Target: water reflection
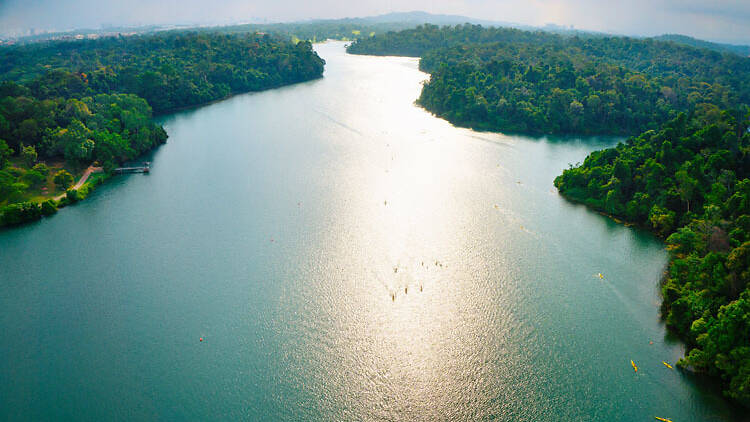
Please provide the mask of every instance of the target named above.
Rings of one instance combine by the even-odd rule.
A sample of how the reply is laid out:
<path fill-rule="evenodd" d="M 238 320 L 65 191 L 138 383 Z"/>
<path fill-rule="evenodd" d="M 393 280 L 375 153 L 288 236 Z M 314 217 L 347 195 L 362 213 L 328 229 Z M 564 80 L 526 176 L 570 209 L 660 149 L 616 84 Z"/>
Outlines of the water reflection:
<path fill-rule="evenodd" d="M 658 281 L 667 258 L 659 241 L 560 199 L 551 182 L 567 164 L 581 161 L 591 149 L 612 144 L 613 139 L 567 140 L 534 139 L 457 129 L 413 105 L 425 75 L 417 70 L 415 59 L 346 56 L 340 42 L 317 46 L 327 63 L 326 78 L 292 87 L 237 97 L 199 109 L 164 117 L 171 140 L 154 154 L 151 176 L 122 178 L 97 190 L 91 198 L 29 228 L 0 233 L 0 280 L 7 281 L 0 295 L 0 326 L 11 341 L 0 343 L 0 394 L 0 409 L 13 409 L 24 420 L 94 419 L 317 420 L 645 420 L 659 414 L 677 420 L 729 420 L 736 417 L 720 397 L 660 363 L 679 359 L 681 344 L 666 340 L 658 312 Z M 641 368 L 636 376 L 629 364 L 633 358 Z"/>

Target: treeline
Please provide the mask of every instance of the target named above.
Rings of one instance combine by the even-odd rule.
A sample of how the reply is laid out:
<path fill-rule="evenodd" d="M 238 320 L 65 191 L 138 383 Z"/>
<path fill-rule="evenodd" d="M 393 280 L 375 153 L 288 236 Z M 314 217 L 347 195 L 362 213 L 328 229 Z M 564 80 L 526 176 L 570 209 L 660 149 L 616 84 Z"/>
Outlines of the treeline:
<path fill-rule="evenodd" d="M 682 111 L 689 112 L 708 104 L 726 108 L 750 102 L 750 58 L 665 42 L 617 37 L 574 37 L 504 28 L 486 28 L 469 24 L 453 27 L 421 26 L 414 29 L 358 40 L 349 47 L 349 52 L 357 54 L 388 54 L 422 56 L 419 67 L 432 74 L 424 88 L 418 102 L 429 110 L 459 125 L 489 130 L 538 134 L 630 134 L 656 128 Z"/>
<path fill-rule="evenodd" d="M 688 342 L 688 353 L 678 364 L 721 377 L 725 384 L 725 395 L 750 406 L 750 140 L 748 107 L 740 111 L 704 110 L 689 117 L 683 113 L 657 130 L 648 131 L 613 148 L 591 153 L 580 166 L 567 169 L 554 182 L 563 195 L 593 208 L 644 226 L 665 238 L 671 254 L 668 274 L 662 287 L 664 312 L 667 324 Z"/>
<path fill-rule="evenodd" d="M 425 54 L 423 66 L 430 68 L 440 63 L 421 93 L 418 102 L 430 111 L 457 124 L 483 129 L 538 134 L 632 134 L 642 130 L 657 128 L 658 124 L 672 118 L 681 110 L 692 110 L 700 104 L 707 103 L 726 107 L 736 104 L 736 95 L 728 88 L 719 84 L 710 85 L 685 78 L 661 79 L 614 64 L 571 51 L 525 44 L 511 47 L 494 43 L 434 50 Z M 481 58 L 477 60 L 467 60 L 467 56 Z"/>
<path fill-rule="evenodd" d="M 84 184 L 83 191 L 67 191 L 80 171 L 96 161 L 107 173 L 119 164 L 133 159 L 165 141 L 168 136 L 163 128 L 152 122 L 152 110 L 161 112 L 199 104 L 225 97 L 231 93 L 265 89 L 321 77 L 324 63 L 306 42 L 294 43 L 266 35 L 225 35 L 205 33 L 169 33 L 158 35 L 69 42 L 55 42 L 0 48 L 0 113 L 0 226 L 16 224 L 37 219 L 56 210 L 57 206 L 84 198 L 90 186 Z M 65 193 L 62 204 L 49 198 Z"/>
<path fill-rule="evenodd" d="M 172 32 L 158 35 L 102 38 L 97 40 L 65 41 L 28 44 L 0 49 L 0 80 L 26 81 L 59 69 L 81 76 L 82 84 L 73 95 L 90 95 L 96 93 L 132 93 L 146 99 L 156 114 L 184 107 L 197 105 L 225 97 L 232 93 L 261 90 L 320 77 L 323 71 L 324 61 L 318 57 L 308 42 L 293 43 L 268 35 L 249 34 L 227 35 L 212 33 Z"/>
<path fill-rule="evenodd" d="M 502 27 L 483 27 L 479 25 L 468 24 L 452 26 L 442 26 L 426 24 L 414 28 L 401 31 L 391 31 L 384 34 L 377 34 L 373 37 L 358 39 L 348 47 L 347 52 L 354 54 L 419 57 L 431 50 L 459 46 L 467 46 L 473 44 L 489 43 L 501 41 L 508 43 L 549 43 L 562 41 L 562 36 L 548 32 L 538 31 L 534 32 Z"/>
<path fill-rule="evenodd" d="M 144 99 L 132 94 L 100 94 L 78 98 L 41 94 L 65 90 L 64 86 L 71 84 L 75 86 L 82 84 L 79 75 L 55 71 L 35 80 L 27 86 L 8 81 L 0 83 L 0 226 L 24 223 L 55 212 L 57 207 L 85 197 L 89 186 L 83 186 L 84 192 L 68 192 L 62 204 L 47 198 L 56 192 L 64 194 L 74 181 L 74 175 L 94 161 L 101 163 L 106 171 L 112 170 L 117 164 L 135 157 L 166 141 L 167 135 L 163 128 L 153 123 L 151 108 Z"/>
<path fill-rule="evenodd" d="M 706 48 L 721 52 L 731 52 L 735 54 L 747 57 L 750 56 L 750 45 L 739 45 L 722 43 L 710 42 L 679 34 L 666 34 L 658 36 L 652 38 L 663 41 L 671 41 L 680 44 L 688 45 L 701 48 Z"/>
<path fill-rule="evenodd" d="M 248 24 L 207 28 L 203 31 L 231 34 L 239 34 L 251 32 L 264 32 L 284 37 L 290 40 L 305 40 L 313 42 L 321 42 L 329 39 L 346 41 L 359 39 L 390 31 L 397 31 L 417 26 L 409 22 L 375 22 L 360 18 L 349 18 L 348 19 L 320 20 L 302 22 L 263 24 Z"/>
<path fill-rule="evenodd" d="M 84 86 L 80 76 L 68 73 L 54 72 L 30 83 L 31 88 L 11 82 L 0 82 L 0 140 L 10 149 L 23 159 L 19 164 L 31 165 L 38 160 L 61 158 L 72 168 L 87 167 L 93 160 L 102 163 L 105 168 L 112 167 L 117 163 L 132 159 L 165 141 L 167 137 L 164 129 L 151 121 L 152 109 L 144 99 L 132 94 L 97 94 L 93 96 L 71 97 L 50 95 L 50 92 L 67 91 L 66 85 Z M 3 190 L 0 190 L 0 200 L 4 199 Z M 33 150 L 32 157 L 27 156 Z"/>

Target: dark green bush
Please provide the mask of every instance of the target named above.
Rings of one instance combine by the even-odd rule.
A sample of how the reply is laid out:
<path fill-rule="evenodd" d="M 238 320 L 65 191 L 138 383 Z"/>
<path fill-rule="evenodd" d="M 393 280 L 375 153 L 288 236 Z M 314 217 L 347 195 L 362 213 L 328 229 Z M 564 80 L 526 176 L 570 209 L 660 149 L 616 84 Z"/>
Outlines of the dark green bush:
<path fill-rule="evenodd" d="M 17 203 L 8 205 L 0 209 L 0 225 L 11 226 L 40 219 L 42 215 L 39 204 L 31 202 L 25 202 L 21 203 Z"/>
<path fill-rule="evenodd" d="M 49 216 L 55 214 L 57 211 L 57 205 L 55 201 L 51 199 L 50 199 L 41 203 L 41 214 L 44 216 Z"/>

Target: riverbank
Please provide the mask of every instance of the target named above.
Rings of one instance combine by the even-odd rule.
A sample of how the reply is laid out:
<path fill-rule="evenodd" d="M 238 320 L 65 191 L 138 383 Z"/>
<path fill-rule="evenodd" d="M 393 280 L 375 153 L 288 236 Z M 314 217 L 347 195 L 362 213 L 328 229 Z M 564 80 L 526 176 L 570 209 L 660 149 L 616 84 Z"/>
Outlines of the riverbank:
<path fill-rule="evenodd" d="M 75 190 L 79 190 L 88 180 L 92 173 L 97 172 L 95 173 L 100 173 L 104 170 L 100 167 L 89 166 L 84 172 L 77 182 L 71 187 L 69 189 Z M 63 197 L 67 196 L 67 192 L 52 198 L 56 201 L 60 201 Z"/>
<path fill-rule="evenodd" d="M 651 420 L 658 415 L 677 421 L 707 420 L 726 422 L 743 420 L 716 391 L 661 363 L 675 363 L 685 349 L 667 333 L 660 319 L 658 282 L 668 258 L 662 244 L 649 234 L 627 228 L 571 204 L 551 190 L 550 181 L 570 162 L 577 163 L 592 151 L 614 146 L 610 140 L 549 141 L 459 129 L 413 105 L 424 77 L 413 60 L 347 56 L 339 42 L 316 47 L 327 61 L 325 79 L 269 92 L 243 96 L 158 120 L 170 132 L 170 144 L 144 159 L 155 165 L 149 177 L 116 178 L 99 188 L 95 196 L 42 223 L 0 232 L 1 332 L 13 341 L 0 342 L 0 412 L 10 408 L 18 420 L 59 420 L 75 413 L 80 419 L 319 420 L 581 420 Z"/>
<path fill-rule="evenodd" d="M 81 175 L 76 182 L 62 193 L 56 194 L 40 195 L 31 201 L 24 201 L 12 203 L 0 208 L 0 228 L 9 228 L 36 221 L 44 217 L 49 217 L 55 214 L 60 209 L 86 198 L 98 186 L 112 176 L 102 171 L 101 167 L 89 166 Z"/>
<path fill-rule="evenodd" d="M 750 407 L 747 397 L 742 395 L 743 390 L 733 391 L 728 388 L 735 388 L 742 380 L 734 380 L 729 383 L 721 372 L 726 372 L 726 368 L 716 368 L 716 361 L 707 360 L 700 349 L 707 345 L 706 337 L 699 339 L 697 335 L 708 334 L 706 319 L 702 315 L 698 320 L 690 319 L 690 331 L 678 326 L 682 323 L 670 315 L 677 301 L 689 296 L 675 289 L 675 280 L 685 277 L 685 272 L 702 272 L 701 263 L 697 263 L 695 257 L 679 251 L 683 246 L 680 241 L 655 230 L 653 226 L 628 220 L 606 212 L 590 204 L 560 192 L 565 200 L 584 207 L 615 222 L 620 225 L 652 234 L 663 242 L 670 253 L 668 263 L 659 284 L 662 299 L 660 317 L 671 334 L 675 335 L 686 347 L 685 354 L 674 364 L 677 368 L 694 376 L 695 382 L 700 382 L 724 392 L 725 396 L 739 409 Z M 723 302 L 722 309 L 726 306 L 742 309 L 746 307 L 744 298 L 737 294 L 734 301 Z M 744 330 L 740 329 L 722 333 L 728 337 L 742 338 Z M 708 292 L 703 283 L 697 286 L 701 294 Z M 740 316 L 746 314 L 748 310 L 738 310 Z M 714 314 L 712 318 L 722 318 L 721 314 Z M 692 267 L 689 269 L 682 268 L 686 263 Z M 693 291 L 692 286 L 683 287 Z M 699 277 L 692 274 L 691 280 Z M 684 226 L 681 230 L 691 230 Z M 735 376 L 743 376 L 734 372 Z M 690 352 L 697 349 L 698 353 Z"/>
<path fill-rule="evenodd" d="M 608 133 L 637 134 L 621 145 L 602 151 L 595 151 L 555 180 L 555 184 L 566 199 L 586 205 L 622 224 L 641 225 L 666 243 L 670 254 L 668 270 L 661 281 L 663 320 L 686 344 L 687 351 L 678 364 L 683 368 L 705 373 L 723 381 L 723 393 L 745 406 L 750 406 L 750 326 L 746 319 L 737 321 L 735 316 L 750 314 L 750 268 L 750 200 L 747 119 L 740 102 L 728 103 L 720 101 L 689 107 L 663 106 L 662 93 L 688 98 L 688 92 L 665 84 L 658 71 L 648 70 L 650 60 L 642 56 L 630 61 L 629 81 L 640 80 L 652 89 L 636 91 L 624 81 L 622 68 L 612 64 L 631 53 L 608 41 L 601 46 L 611 52 L 596 57 L 573 46 L 537 50 L 540 43 L 513 42 L 510 36 L 504 43 L 468 42 L 459 33 L 509 36 L 500 29 L 466 28 L 420 28 L 359 41 L 347 50 L 356 54 L 405 52 L 408 56 L 420 56 L 419 67 L 430 74 L 416 103 L 434 115 L 459 126 L 488 131 L 539 133 Z M 726 83 L 712 77 L 725 71 L 741 75 L 749 69 L 740 57 L 726 57 L 716 62 L 703 52 L 697 52 L 689 59 L 669 46 L 653 44 L 648 54 L 672 62 L 686 74 L 685 81 L 696 86 Z M 702 81 L 691 73 L 699 61 L 715 67 Z M 608 73 L 607 86 L 600 84 L 595 88 L 586 81 Z M 545 64 L 556 57 L 579 65 L 570 67 Z M 744 91 L 743 78 L 731 76 L 736 91 Z M 602 109 L 602 98 L 617 98 Z M 626 39 L 623 44 L 637 45 L 640 41 Z M 611 67 L 604 72 L 592 62 Z M 444 47 L 450 36 L 454 47 Z M 564 40 L 575 45 L 579 39 Z M 533 38 L 547 35 L 528 33 Z M 598 74 L 588 73 L 596 67 Z"/>
<path fill-rule="evenodd" d="M 56 42 L 22 45 L 0 49 L 0 57 L 9 57 L 11 65 L 0 71 L 3 80 L 0 116 L 0 224 L 13 225 L 36 218 L 40 202 L 48 209 L 54 208 L 55 199 L 63 200 L 68 197 L 57 191 L 73 183 L 71 172 L 51 174 L 47 167 L 37 161 L 65 159 L 61 167 L 80 169 L 92 162 L 99 162 L 107 172 L 123 162 L 133 160 L 166 141 L 167 133 L 153 122 L 154 117 L 186 108 L 200 107 L 241 93 L 262 91 L 316 79 L 324 73 L 324 63 L 307 42 L 293 43 L 281 38 L 260 34 L 223 35 L 211 32 L 201 33 L 177 31 L 130 38 L 110 38 L 85 41 Z M 23 160 L 24 166 L 4 165 L 8 160 Z M 88 186 L 83 182 L 75 193 Z M 130 60 L 120 60 L 124 53 Z"/>
<path fill-rule="evenodd" d="M 112 176 L 101 167 L 90 166 L 80 173 L 78 179 L 74 184 L 70 173 L 66 169 L 65 162 L 59 161 L 48 167 L 42 163 L 36 163 L 34 168 L 26 168 L 19 156 L 9 166 L 1 170 L 11 169 L 19 178 L 25 174 L 38 174 L 44 180 L 34 182 L 37 186 L 16 200 L 0 207 L 0 227 L 12 227 L 31 222 L 54 215 L 61 208 L 84 199 L 99 185 Z M 153 121 L 161 116 L 181 111 L 195 109 L 228 100 L 235 96 L 281 88 L 322 78 L 322 75 L 314 78 L 277 85 L 259 90 L 232 93 L 225 97 L 199 104 L 171 110 L 167 113 L 155 114 L 151 120 Z M 61 187 L 65 182 L 56 181 L 57 174 L 61 172 L 71 179 L 71 185 L 60 192 Z M 142 153 L 149 153 L 162 144 L 161 142 Z"/>
<path fill-rule="evenodd" d="M 661 284 L 663 319 L 667 326 L 685 342 L 687 349 L 677 366 L 710 375 L 722 380 L 724 394 L 746 407 L 750 406 L 750 392 L 746 387 L 750 381 L 750 323 L 747 319 L 750 309 L 750 177 L 747 164 L 750 141 L 748 118 L 726 110 L 719 118 L 697 114 L 690 116 L 680 115 L 656 131 L 649 131 L 613 148 L 593 152 L 579 165 L 567 169 L 553 182 L 563 196 L 609 216 L 643 226 L 666 243 L 669 254 L 669 265 Z"/>
<path fill-rule="evenodd" d="M 168 109 L 154 113 L 154 118 L 157 118 L 180 112 L 193 110 L 228 100 L 236 96 L 254 93 L 259 93 L 267 91 L 312 81 L 323 78 L 323 73 L 321 75 L 307 79 L 284 84 L 284 83 L 278 85 L 270 86 L 255 90 L 241 91 L 233 92 L 223 97 L 217 98 L 203 103 Z M 322 42 L 316 44 L 322 44 Z"/>

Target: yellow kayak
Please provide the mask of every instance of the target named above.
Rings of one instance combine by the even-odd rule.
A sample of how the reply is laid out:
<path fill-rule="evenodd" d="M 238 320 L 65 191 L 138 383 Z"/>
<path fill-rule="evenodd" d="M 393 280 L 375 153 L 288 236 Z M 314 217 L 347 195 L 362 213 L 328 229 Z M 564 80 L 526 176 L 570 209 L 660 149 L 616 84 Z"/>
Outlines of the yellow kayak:
<path fill-rule="evenodd" d="M 638 370 L 638 367 L 636 365 L 633 360 L 631 360 L 631 364 L 635 372 L 639 371 Z"/>
<path fill-rule="evenodd" d="M 667 368 L 672 369 L 674 368 L 668 363 L 664 361 L 662 362 Z"/>
<path fill-rule="evenodd" d="M 672 422 L 672 420 L 667 418 L 657 417 L 654 418 L 656 419 L 663 422 Z"/>

